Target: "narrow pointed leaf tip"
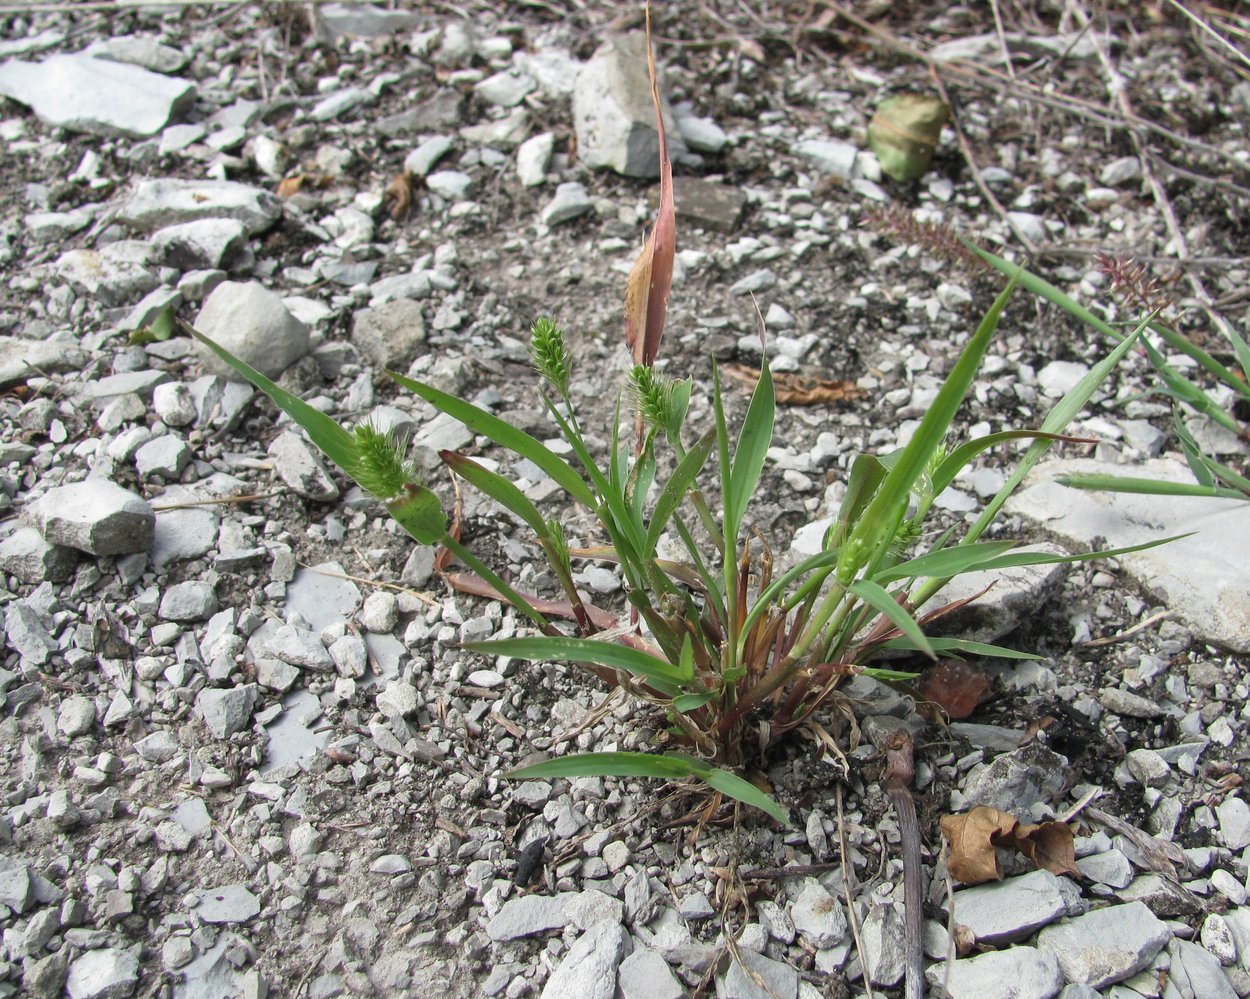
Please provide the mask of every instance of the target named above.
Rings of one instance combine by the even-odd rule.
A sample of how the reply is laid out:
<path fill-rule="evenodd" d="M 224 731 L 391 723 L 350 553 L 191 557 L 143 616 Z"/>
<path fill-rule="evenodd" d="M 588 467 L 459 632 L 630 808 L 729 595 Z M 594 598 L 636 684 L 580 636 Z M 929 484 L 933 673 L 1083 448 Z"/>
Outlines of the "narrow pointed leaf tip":
<path fill-rule="evenodd" d="M 642 251 L 631 270 L 626 288 L 625 311 L 626 342 L 635 363 L 651 367 L 657 356 L 666 318 L 675 254 L 676 228 L 671 162 L 669 156 L 651 39 L 650 8 L 648 4 L 647 13 L 647 58 L 659 145 L 660 175 L 660 197 L 656 220 Z"/>

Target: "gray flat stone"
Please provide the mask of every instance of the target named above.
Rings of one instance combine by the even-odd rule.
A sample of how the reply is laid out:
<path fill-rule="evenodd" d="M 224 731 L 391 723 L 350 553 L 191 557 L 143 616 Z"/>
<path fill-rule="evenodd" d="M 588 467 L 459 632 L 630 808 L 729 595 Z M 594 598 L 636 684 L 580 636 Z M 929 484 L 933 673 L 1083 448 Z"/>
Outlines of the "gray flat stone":
<path fill-rule="evenodd" d="M 795 930 L 804 936 L 813 947 L 820 949 L 831 947 L 840 942 L 847 934 L 848 922 L 843 904 L 827 890 L 815 878 L 807 878 L 791 906 L 790 914 Z"/>
<path fill-rule="evenodd" d="M 987 764 L 975 768 L 971 771 L 964 790 L 966 807 L 981 804 L 1014 813 L 1040 802 L 1051 800 L 1062 792 L 1067 784 L 1068 759 L 1035 743 L 1009 753 L 1002 753 Z"/>
<path fill-rule="evenodd" d="M 155 135 L 194 104 L 196 89 L 193 83 L 151 72 L 140 67 L 79 54 L 53 56 L 37 64 L 12 59 L 0 66 L 0 94 L 26 105 L 45 123 L 73 131 L 102 135 L 141 138 Z"/>
<path fill-rule="evenodd" d="M 218 611 L 218 600 L 214 588 L 210 583 L 199 580 L 189 580 L 174 585 L 167 590 L 161 600 L 158 613 L 160 619 L 168 621 L 201 621 L 207 619 Z"/>
<path fill-rule="evenodd" d="M 1026 487 L 1008 502 L 1005 512 L 1023 515 L 1076 550 L 1089 550 L 1096 537 L 1108 547 L 1125 546 L 1190 532 L 1191 536 L 1154 549 L 1118 556 L 1123 569 L 1155 598 L 1165 603 L 1200 639 L 1242 654 L 1250 652 L 1250 504 L 1233 500 L 1091 492 L 1064 487 L 1054 480 L 1059 475 L 1081 472 L 1127 475 L 1191 483 L 1192 477 L 1186 464 L 1160 458 L 1132 466 L 1110 465 L 1085 458 L 1043 463 L 1026 481 Z"/>
<path fill-rule="evenodd" d="M 275 196 L 266 191 L 233 181 L 155 179 L 141 181 L 132 197 L 119 212 L 119 220 L 135 228 L 148 231 L 203 219 L 234 219 L 242 222 L 250 235 L 270 227 L 281 216 L 281 204 Z"/>
<path fill-rule="evenodd" d="M 109 244 L 98 250 L 81 248 L 70 250 L 60 255 L 55 264 L 56 274 L 82 296 L 97 299 L 107 306 L 127 306 L 157 288 L 161 282 L 156 273 L 147 266 L 148 260 L 143 258 L 137 259 L 126 247 L 115 244 Z"/>
<path fill-rule="evenodd" d="M 486 925 L 487 936 L 496 941 L 514 940 L 555 930 L 562 930 L 569 922 L 564 899 L 558 896 L 529 895 L 509 899 L 489 921 Z"/>
<path fill-rule="evenodd" d="M 71 963 L 65 988 L 71 999 L 122 999 L 132 994 L 138 983 L 139 971 L 138 959 L 133 951 L 125 951 L 115 948 L 102 948 L 95 950 L 89 950 Z"/>
<path fill-rule="evenodd" d="M 879 903 L 872 906 L 861 926 L 861 938 L 863 950 L 860 956 L 862 966 L 872 983 L 884 987 L 892 987 L 900 983 L 904 977 L 906 960 L 902 914 L 899 907 L 891 903 Z"/>
<path fill-rule="evenodd" d="M 260 903 L 256 896 L 242 884 L 233 884 L 199 892 L 200 903 L 193 912 L 205 922 L 215 924 L 235 924 L 247 922 L 260 912 Z"/>
<path fill-rule="evenodd" d="M 686 992 L 662 956 L 654 950 L 637 946 L 622 962 L 618 970 L 617 983 L 620 999 L 684 999 Z"/>
<path fill-rule="evenodd" d="M 166 265 L 184 270 L 224 268 L 246 244 L 247 226 L 238 218 L 202 218 L 165 227 L 156 231 L 152 237 L 152 243 Z"/>
<path fill-rule="evenodd" d="M 1219 960 L 1197 944 L 1177 938 L 1169 942 L 1167 950 L 1171 960 L 1169 971 L 1169 987 L 1175 989 L 1182 999 L 1236 999 L 1237 993 L 1225 975 Z"/>
<path fill-rule="evenodd" d="M 287 587 L 286 599 L 288 611 L 296 611 L 315 629 L 320 630 L 332 624 L 346 620 L 354 614 L 361 601 L 361 592 L 351 580 L 342 578 L 346 572 L 338 562 L 326 562 L 307 568 L 299 569 Z"/>
<path fill-rule="evenodd" d="M 1140 901 L 1091 911 L 1081 916 L 1043 928 L 1037 939 L 1038 949 L 1052 952 L 1058 960 L 1067 981 L 1100 989 L 1123 980 L 1147 967 L 1172 936 L 1169 928 Z"/>
<path fill-rule="evenodd" d="M 627 931 L 619 924 L 603 921 L 577 939 L 559 965 L 548 979 L 541 994 L 541 999 L 612 999 L 616 995 L 617 971 L 622 959 L 632 948 L 632 941 Z"/>
<path fill-rule="evenodd" d="M 354 315 L 351 335 L 352 341 L 364 356 L 380 367 L 402 370 L 422 353 L 426 337 L 426 331 L 422 308 L 418 302 L 407 298 L 399 298 L 372 308 L 360 310 Z"/>
<path fill-rule="evenodd" d="M 1066 905 L 1054 875 L 1046 871 L 1036 871 L 1023 876 L 960 890 L 954 894 L 955 920 L 973 931 L 978 942 L 996 945 L 1024 940 L 1039 928 L 1065 915 Z"/>
<path fill-rule="evenodd" d="M 852 144 L 835 140 L 814 140 L 800 141 L 791 148 L 794 154 L 806 160 L 822 172 L 848 180 L 852 177 L 858 155 L 858 148 Z"/>
<path fill-rule="evenodd" d="M 0 387 L 22 381 L 33 374 L 79 370 L 87 364 L 88 354 L 74 342 L 30 340 L 16 337 L 0 336 Z"/>
<path fill-rule="evenodd" d="M 84 481 L 54 488 L 45 494 L 31 506 L 30 512 L 46 541 L 97 555 L 117 555 L 150 550 L 153 543 L 155 516 L 149 505 L 140 497 L 103 478 L 90 478 Z"/>
<path fill-rule="evenodd" d="M 540 217 L 545 225 L 557 225 L 571 220 L 589 212 L 593 207 L 593 202 L 582 183 L 574 181 L 558 185 L 555 195 L 541 211 Z"/>
<path fill-rule="evenodd" d="M 1093 881 L 1118 889 L 1126 887 L 1134 878 L 1134 870 L 1128 858 L 1118 848 L 1078 859 L 1075 864 L 1082 874 Z"/>
<path fill-rule="evenodd" d="M 799 973 L 788 964 L 743 949 L 740 953 L 741 963 L 733 959 L 725 974 L 716 980 L 717 999 L 798 999 Z M 764 987 L 757 983 L 756 977 L 764 983 Z"/>
<path fill-rule="evenodd" d="M 317 632 L 291 625 L 284 625 L 267 641 L 267 647 L 270 653 L 277 658 L 292 665 L 319 672 L 332 672 L 335 664 Z"/>
<path fill-rule="evenodd" d="M 949 967 L 942 963 L 933 964 L 926 971 L 926 979 L 935 990 L 946 984 L 948 999 L 1053 999 L 1064 985 L 1063 971 L 1053 954 L 1030 947 L 1012 947 L 1002 951 L 987 953 L 953 962 Z"/>

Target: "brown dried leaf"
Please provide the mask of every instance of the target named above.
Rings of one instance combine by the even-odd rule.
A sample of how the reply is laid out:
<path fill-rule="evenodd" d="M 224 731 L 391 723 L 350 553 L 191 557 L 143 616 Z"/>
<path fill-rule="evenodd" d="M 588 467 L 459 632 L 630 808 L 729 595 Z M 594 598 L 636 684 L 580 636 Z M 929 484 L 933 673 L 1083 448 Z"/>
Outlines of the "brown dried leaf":
<path fill-rule="evenodd" d="M 987 696 L 992 685 L 992 678 L 988 672 L 961 660 L 945 660 L 925 670 L 920 681 L 919 690 L 923 697 L 940 705 L 951 719 L 967 718 Z"/>
<path fill-rule="evenodd" d="M 976 806 L 965 814 L 943 816 L 940 821 L 941 830 L 951 846 L 947 864 L 950 875 L 964 884 L 977 884 L 992 880 L 1001 880 L 1003 875 L 995 850 L 994 841 L 996 837 L 1010 834 L 1019 823 L 1009 814 L 987 806 Z"/>
<path fill-rule="evenodd" d="M 1039 868 L 1054 874 L 1080 874 L 1075 864 L 1074 845 L 1074 836 L 1070 827 L 1062 822 L 1051 821 L 1043 823 L 1018 826 L 1012 839 L 1014 846 Z"/>
<path fill-rule="evenodd" d="M 288 199 L 298 193 L 304 184 L 307 175 L 301 173 L 289 176 L 282 179 L 279 184 L 276 193 L 279 198 L 284 199 Z"/>
<path fill-rule="evenodd" d="M 833 405 L 856 400 L 864 397 L 867 393 L 850 381 L 823 379 L 786 373 L 773 372 L 773 379 L 777 404 L 787 405 Z M 727 376 L 753 389 L 759 378 L 759 370 L 738 364 L 725 364 L 721 370 Z"/>
<path fill-rule="evenodd" d="M 1035 865 L 1056 875 L 1065 873 L 1076 874 L 1072 830 L 1064 823 L 1055 821 L 1023 825 L 1011 814 L 980 804 L 964 814 L 943 816 L 939 825 L 951 846 L 947 866 L 951 875 L 964 884 L 975 884 L 991 880 L 1001 880 L 1002 873 L 995 848 L 1014 849 L 1032 861 Z"/>
<path fill-rule="evenodd" d="M 402 171 L 391 180 L 385 191 L 385 200 L 390 203 L 389 213 L 394 221 L 399 221 L 407 217 L 411 209 L 413 192 L 415 185 L 415 177 L 410 171 Z"/>
<path fill-rule="evenodd" d="M 647 5 L 647 57 L 659 144 L 660 170 L 660 201 L 655 224 L 628 277 L 625 302 L 625 321 L 626 343 L 636 365 L 651 366 L 657 356 L 665 322 L 675 254 L 676 224 L 671 162 L 669 157 L 651 40 L 650 9 Z"/>

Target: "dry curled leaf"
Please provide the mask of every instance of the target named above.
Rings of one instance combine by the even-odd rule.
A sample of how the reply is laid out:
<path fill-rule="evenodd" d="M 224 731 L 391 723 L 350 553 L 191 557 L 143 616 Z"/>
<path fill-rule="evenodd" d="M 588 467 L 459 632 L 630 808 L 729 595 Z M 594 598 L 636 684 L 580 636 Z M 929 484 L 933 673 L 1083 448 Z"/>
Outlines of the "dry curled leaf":
<path fill-rule="evenodd" d="M 676 223 L 671 164 L 668 151 L 651 40 L 650 11 L 649 5 L 646 12 L 647 40 L 647 58 L 659 145 L 660 177 L 660 200 L 655 224 L 628 277 L 625 304 L 625 331 L 627 345 L 635 364 L 650 367 L 657 356 L 666 318 L 675 255 Z"/>
<path fill-rule="evenodd" d="M 832 405 L 860 399 L 867 394 L 850 381 L 823 379 L 786 373 L 773 372 L 776 403 L 786 405 Z M 725 375 L 753 389 L 759 378 L 759 370 L 738 364 L 725 364 L 721 370 Z"/>
<path fill-rule="evenodd" d="M 411 209 L 415 180 L 414 175 L 408 171 L 402 171 L 393 178 L 388 185 L 385 192 L 385 199 L 390 205 L 389 212 L 392 218 L 397 221 L 406 218 Z"/>
<path fill-rule="evenodd" d="M 943 816 L 940 821 L 942 831 L 951 846 L 947 864 L 950 875 L 965 885 L 1003 879 L 1002 869 L 996 852 L 997 848 L 1013 849 L 1030 859 L 1037 866 L 1054 874 L 1077 873 L 1071 828 L 1061 821 L 1023 825 L 1011 814 L 979 804 L 965 814 Z"/>
<path fill-rule="evenodd" d="M 288 199 L 300 192 L 305 187 L 325 188 L 329 183 L 331 179 L 328 175 L 305 170 L 283 178 L 279 183 L 276 193 L 279 198 Z"/>

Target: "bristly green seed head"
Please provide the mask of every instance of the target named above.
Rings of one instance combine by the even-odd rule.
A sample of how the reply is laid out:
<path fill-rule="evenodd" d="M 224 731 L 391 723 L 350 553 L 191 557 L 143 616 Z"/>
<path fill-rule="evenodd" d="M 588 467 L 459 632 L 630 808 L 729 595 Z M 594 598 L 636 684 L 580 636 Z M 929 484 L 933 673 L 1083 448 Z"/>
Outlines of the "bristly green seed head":
<path fill-rule="evenodd" d="M 563 330 L 550 318 L 540 317 L 533 323 L 531 343 L 531 360 L 537 371 L 548 380 L 562 397 L 567 398 L 571 377 L 571 357 L 566 344 Z"/>
<path fill-rule="evenodd" d="M 420 470 L 415 461 L 405 459 L 408 448 L 408 439 L 391 432 L 383 432 L 371 423 L 364 423 L 353 429 L 357 452 L 355 467 L 348 470 L 357 483 L 368 492 L 382 499 L 389 499 L 401 493 L 407 484 L 420 482 Z"/>
<path fill-rule="evenodd" d="M 654 429 L 672 433 L 675 427 L 679 428 L 685 415 L 684 396 L 679 400 L 679 390 L 684 382 L 659 374 L 651 367 L 636 365 L 631 370 L 630 390 L 645 424 Z"/>
<path fill-rule="evenodd" d="M 548 519 L 547 524 L 549 534 L 550 554 L 552 561 L 558 563 L 558 568 L 567 573 L 571 568 L 569 549 L 567 540 L 562 522 L 557 518 L 553 517 Z"/>

